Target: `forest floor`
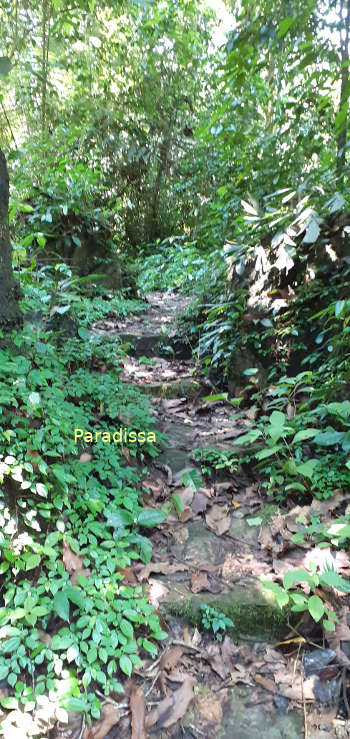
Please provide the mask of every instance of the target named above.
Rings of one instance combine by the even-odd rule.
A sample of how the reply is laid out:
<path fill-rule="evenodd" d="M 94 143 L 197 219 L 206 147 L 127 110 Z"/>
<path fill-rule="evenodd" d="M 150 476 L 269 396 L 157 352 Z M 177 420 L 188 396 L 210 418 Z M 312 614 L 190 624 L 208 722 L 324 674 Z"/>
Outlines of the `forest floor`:
<path fill-rule="evenodd" d="M 326 557 L 325 550 L 305 549 L 292 545 L 291 536 L 298 528 L 299 505 L 284 513 L 263 501 L 258 482 L 239 462 L 240 448 L 231 443 L 250 426 L 250 408 L 235 421 L 232 404 L 222 396 L 215 400 L 215 390 L 208 379 L 197 375 L 195 362 L 177 332 L 176 317 L 187 305 L 187 299 L 175 293 L 154 293 L 147 296 L 148 308 L 136 318 L 102 321 L 93 326 L 96 333 L 116 332 L 131 346 L 123 362 L 122 377 L 125 382 L 138 385 L 149 395 L 159 431 L 167 437 L 161 454 L 150 463 L 143 484 L 145 505 L 157 508 L 170 501 L 174 504 L 165 522 L 152 529 L 153 561 L 127 568 L 125 578 L 130 585 L 144 583 L 150 601 L 159 612 L 169 639 L 160 647 L 160 656 L 155 662 L 150 659 L 134 670 L 132 699 L 126 705 L 107 699 L 100 722 L 83 737 L 145 737 L 141 714 L 146 710 L 147 737 L 209 737 L 247 739 L 287 737 L 291 739 L 350 736 L 343 696 L 345 673 L 337 664 L 337 653 L 350 644 L 340 640 L 339 632 L 327 641 L 331 649 L 312 643 L 314 623 L 304 618 L 303 627 L 289 625 L 273 603 L 273 595 L 262 588 L 260 576 L 270 579 L 307 564 L 308 558 Z M 311 508 L 321 516 L 329 507 L 329 501 L 314 501 Z M 226 465 L 214 471 L 209 463 L 219 452 Z M 348 556 L 343 552 L 342 572 L 349 571 Z M 337 506 L 337 495 L 331 505 Z M 213 627 L 218 628 L 216 640 Z"/>

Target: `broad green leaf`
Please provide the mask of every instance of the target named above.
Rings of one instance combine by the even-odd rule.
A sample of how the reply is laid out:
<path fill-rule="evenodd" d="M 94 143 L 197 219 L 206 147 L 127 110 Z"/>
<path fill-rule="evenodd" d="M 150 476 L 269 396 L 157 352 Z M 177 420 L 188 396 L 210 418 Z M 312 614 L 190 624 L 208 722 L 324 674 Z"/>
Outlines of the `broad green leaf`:
<path fill-rule="evenodd" d="M 346 593 L 350 593 L 350 583 L 344 579 L 336 572 L 332 570 L 324 571 L 320 576 L 320 584 L 322 585 L 331 586 L 342 592 Z"/>
<path fill-rule="evenodd" d="M 17 710 L 18 708 L 18 700 L 14 697 L 8 697 L 0 700 L 0 705 L 7 710 Z"/>
<path fill-rule="evenodd" d="M 279 30 L 276 37 L 280 38 L 286 35 L 286 34 L 292 25 L 295 21 L 295 17 L 288 16 L 280 22 L 279 26 Z"/>
<path fill-rule="evenodd" d="M 39 564 L 41 560 L 41 556 L 38 554 L 23 554 L 23 559 L 25 563 L 25 568 L 26 570 L 30 570 L 36 568 Z"/>
<path fill-rule="evenodd" d="M 139 525 L 145 527 L 150 528 L 157 525 L 161 523 L 165 520 L 166 516 L 162 510 L 156 509 L 143 509 L 140 513 L 138 517 L 137 521 Z"/>
<path fill-rule="evenodd" d="M 345 300 L 340 300 L 335 303 L 334 312 L 336 318 L 338 318 L 341 314 L 344 308 L 345 304 Z"/>
<path fill-rule="evenodd" d="M 120 629 L 124 635 L 131 639 L 133 638 L 133 628 L 131 623 L 125 619 L 122 619 L 119 626 Z"/>
<path fill-rule="evenodd" d="M 253 429 L 253 430 L 234 439 L 233 444 L 244 444 L 251 443 L 258 439 L 262 435 L 262 431 L 259 429 Z"/>
<path fill-rule="evenodd" d="M 313 438 L 317 433 L 318 435 L 318 429 L 312 428 L 308 428 L 300 430 L 296 433 L 291 443 L 293 444 L 308 439 Z"/>
<path fill-rule="evenodd" d="M 302 464 L 297 466 L 297 472 L 302 475 L 307 477 L 310 479 L 312 479 L 314 469 L 318 462 L 318 460 L 316 459 L 309 459 L 308 461 Z"/>
<path fill-rule="evenodd" d="M 329 430 L 320 433 L 315 437 L 314 442 L 322 446 L 333 446 L 341 443 L 344 437 L 344 432 L 340 432 L 333 430 L 329 427 Z"/>
<path fill-rule="evenodd" d="M 62 699 L 63 706 L 66 710 L 74 712 L 81 712 L 81 713 L 89 711 L 89 701 L 82 696 L 78 697 L 70 697 Z"/>
<path fill-rule="evenodd" d="M 323 627 L 328 631 L 335 631 L 335 626 L 334 622 L 333 622 L 328 619 L 324 619 L 322 623 Z"/>
<path fill-rule="evenodd" d="M 119 661 L 120 669 L 128 676 L 130 676 L 132 672 L 132 663 L 129 657 L 123 654 Z"/>
<path fill-rule="evenodd" d="M 316 623 L 322 618 L 324 612 L 324 605 L 321 599 L 316 595 L 314 595 L 309 598 L 308 603 L 308 609 L 310 614 Z"/>
<path fill-rule="evenodd" d="M 182 514 L 184 510 L 184 505 L 181 499 L 178 494 L 174 493 L 171 496 L 172 501 L 173 501 L 176 512 L 179 518 Z"/>
<path fill-rule="evenodd" d="M 89 332 L 87 328 L 83 327 L 79 327 L 78 331 L 78 335 L 84 340 L 87 340 L 89 337 Z"/>
<path fill-rule="evenodd" d="M 54 596 L 53 603 L 53 607 L 58 616 L 69 623 L 69 611 L 70 607 L 69 605 L 69 601 L 65 592 L 59 589 Z"/>
<path fill-rule="evenodd" d="M 202 483 L 202 478 L 200 472 L 196 469 L 192 469 L 182 475 L 182 482 L 185 487 L 191 487 L 197 490 L 201 487 Z"/>
<path fill-rule="evenodd" d="M 256 459 L 261 460 L 269 457 L 275 454 L 281 450 L 281 445 L 275 445 L 275 446 L 267 448 L 265 448 L 261 450 L 255 454 Z"/>
<path fill-rule="evenodd" d="M 288 590 L 293 586 L 295 582 L 299 583 L 300 582 L 306 582 L 312 586 L 314 585 L 314 580 L 312 576 L 303 568 L 298 569 L 293 571 L 287 571 L 283 577 L 283 586 Z"/>
<path fill-rule="evenodd" d="M 206 402 L 213 402 L 221 400 L 227 400 L 228 396 L 228 393 L 219 393 L 221 394 L 212 395 L 204 397 L 203 396 L 203 401 Z"/>

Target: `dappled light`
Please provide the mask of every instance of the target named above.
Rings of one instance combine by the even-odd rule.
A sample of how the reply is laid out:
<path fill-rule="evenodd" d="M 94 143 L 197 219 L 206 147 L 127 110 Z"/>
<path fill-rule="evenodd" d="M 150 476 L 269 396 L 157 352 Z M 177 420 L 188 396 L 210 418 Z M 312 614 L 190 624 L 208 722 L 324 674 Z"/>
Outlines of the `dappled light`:
<path fill-rule="evenodd" d="M 259 0 L 176 0 L 2 1 L 0 9 L 0 462 L 0 734 L 7 739 L 145 739 L 149 737 L 213 737 L 247 739 L 346 737 L 350 731 L 350 228 L 349 121 L 350 2 Z"/>

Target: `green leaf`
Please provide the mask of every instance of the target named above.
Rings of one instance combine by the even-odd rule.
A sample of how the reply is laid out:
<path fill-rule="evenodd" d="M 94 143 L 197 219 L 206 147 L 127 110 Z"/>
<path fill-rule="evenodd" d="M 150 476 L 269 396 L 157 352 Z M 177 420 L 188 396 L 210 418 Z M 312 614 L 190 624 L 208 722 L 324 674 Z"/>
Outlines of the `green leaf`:
<path fill-rule="evenodd" d="M 254 518 L 249 518 L 245 519 L 247 524 L 252 527 L 256 526 L 260 526 L 260 525 L 262 522 L 262 518 L 260 517 L 256 517 Z"/>
<path fill-rule="evenodd" d="M 345 300 L 340 300 L 335 303 L 334 312 L 336 318 L 338 318 L 341 314 L 344 308 L 345 304 Z"/>
<path fill-rule="evenodd" d="M 0 644 L 0 652 L 3 654 L 10 654 L 17 651 L 17 650 L 20 645 L 21 641 L 20 637 L 14 636 L 13 636 L 8 639 L 7 639 Z"/>
<path fill-rule="evenodd" d="M 120 669 L 128 676 L 130 676 L 132 672 L 132 663 L 129 657 L 123 654 L 119 661 Z"/>
<path fill-rule="evenodd" d="M 313 587 L 314 581 L 312 576 L 304 568 L 300 568 L 292 571 L 287 571 L 283 577 L 283 585 L 285 589 L 289 590 L 293 586 L 295 582 L 306 582 Z"/>
<path fill-rule="evenodd" d="M 40 405 L 41 400 L 40 395 L 38 392 L 32 392 L 29 396 L 29 401 L 32 405 L 36 406 Z"/>
<path fill-rule="evenodd" d="M 18 708 L 18 700 L 14 697 L 8 697 L 0 700 L 0 705 L 7 710 L 17 710 Z"/>
<path fill-rule="evenodd" d="M 120 623 L 120 629 L 124 635 L 128 637 L 128 639 L 132 639 L 133 637 L 133 627 L 131 623 L 125 619 L 122 619 Z"/>
<path fill-rule="evenodd" d="M 312 480 L 314 469 L 318 462 L 318 460 L 316 459 L 309 459 L 308 461 L 302 464 L 297 466 L 297 472 L 302 475 L 307 477 Z"/>
<path fill-rule="evenodd" d="M 258 439 L 262 435 L 262 431 L 259 429 L 254 429 L 249 432 L 238 437 L 233 441 L 233 444 L 244 444 L 251 443 Z"/>
<path fill-rule="evenodd" d="M 321 599 L 318 596 L 314 595 L 309 598 L 308 603 L 308 609 L 310 614 L 316 623 L 322 618 L 324 612 L 324 605 Z"/>
<path fill-rule="evenodd" d="M 88 329 L 84 327 L 80 327 L 78 330 L 78 334 L 83 340 L 87 340 L 89 337 L 89 333 Z"/>
<path fill-rule="evenodd" d="M 25 568 L 27 571 L 36 568 L 39 564 L 41 560 L 41 556 L 38 554 L 23 554 L 23 559 L 25 563 Z"/>
<path fill-rule="evenodd" d="M 222 393 L 220 394 L 212 395 L 204 397 L 203 400 L 205 402 L 213 402 L 221 400 L 227 400 L 228 396 L 228 393 Z"/>
<path fill-rule="evenodd" d="M 69 611 L 70 607 L 69 605 L 69 601 L 65 592 L 60 590 L 55 593 L 53 601 L 53 607 L 58 616 L 69 623 Z"/>
<path fill-rule="evenodd" d="M 182 475 L 182 482 L 185 487 L 191 487 L 197 490 L 201 487 L 202 483 L 202 478 L 200 472 L 196 469 L 192 469 Z"/>
<path fill-rule="evenodd" d="M 315 437 L 314 442 L 322 446 L 334 446 L 342 442 L 344 436 L 344 432 L 340 432 L 333 430 L 329 427 L 329 430 L 320 433 Z"/>
<path fill-rule="evenodd" d="M 288 31 L 292 25 L 295 21 L 295 18 L 294 18 L 290 16 L 282 20 L 279 25 L 279 30 L 277 34 L 277 38 L 281 38 L 286 35 Z"/>
<path fill-rule="evenodd" d="M 272 456 L 281 450 L 281 445 L 276 445 L 272 447 L 267 447 L 261 450 L 255 454 L 255 458 L 259 460 L 261 460 L 269 457 Z"/>
<path fill-rule="evenodd" d="M 82 697 L 69 697 L 62 700 L 63 705 L 66 710 L 74 712 L 81 712 L 81 713 L 89 711 L 89 702 L 86 698 Z"/>
<path fill-rule="evenodd" d="M 342 592 L 346 593 L 350 593 L 350 583 L 344 579 L 336 572 L 332 570 L 324 571 L 320 576 L 320 584 L 322 585 L 331 586 Z"/>
<path fill-rule="evenodd" d="M 324 619 L 322 623 L 323 627 L 328 631 L 335 631 L 335 626 L 334 622 L 333 622 L 328 619 Z"/>
<path fill-rule="evenodd" d="M 138 516 L 137 522 L 141 526 L 145 527 L 150 528 L 157 525 L 161 523 L 165 520 L 166 516 L 161 510 L 157 509 L 143 509 Z"/>
<path fill-rule="evenodd" d="M 318 433 L 318 429 L 312 428 L 307 428 L 301 430 L 296 433 L 291 443 L 293 444 L 308 439 L 312 438 Z"/>
<path fill-rule="evenodd" d="M 173 501 L 176 512 L 179 518 L 180 518 L 184 510 L 184 505 L 181 499 L 178 494 L 174 493 L 171 496 L 171 497 Z"/>
<path fill-rule="evenodd" d="M 280 609 L 287 605 L 289 601 L 289 596 L 276 582 L 266 581 L 262 580 L 262 586 L 264 589 L 272 591 L 275 595 L 276 601 Z"/>
<path fill-rule="evenodd" d="M 6 678 L 9 672 L 10 666 L 9 664 L 3 663 L 4 664 L 0 664 L 0 680 L 2 680 Z"/>
<path fill-rule="evenodd" d="M 0 56 L 0 75 L 2 76 L 7 75 L 10 71 L 12 67 L 12 64 L 10 58 L 6 56 L 2 56 L 1 58 Z"/>

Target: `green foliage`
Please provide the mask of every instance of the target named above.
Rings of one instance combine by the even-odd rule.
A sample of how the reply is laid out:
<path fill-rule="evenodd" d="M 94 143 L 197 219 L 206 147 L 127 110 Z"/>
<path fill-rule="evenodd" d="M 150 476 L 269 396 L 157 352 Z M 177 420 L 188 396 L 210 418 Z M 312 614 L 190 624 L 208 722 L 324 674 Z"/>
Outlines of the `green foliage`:
<path fill-rule="evenodd" d="M 26 325 L 12 339 L 16 348 L 3 349 L 0 362 L 1 445 L 0 470 L 2 485 L 0 505 L 2 603 L 0 609 L 0 675 L 14 691 L 13 701 L 32 710 L 49 691 L 57 705 L 57 718 L 63 709 L 85 711 L 88 716 L 97 717 L 101 708 L 95 693 L 97 687 L 105 693 L 121 691 L 120 676 L 130 674 L 144 649 L 153 656 L 157 650 L 156 641 L 165 637 L 158 619 L 139 586 L 134 588 L 124 584 L 122 570 L 137 560 L 150 562 L 152 547 L 144 532 L 164 519 L 166 514 L 160 510 L 143 508 L 138 486 L 139 474 L 136 467 L 126 465 L 120 444 L 97 441 L 91 446 L 75 441 L 74 428 L 109 430 L 128 423 L 128 430 L 153 429 L 155 420 L 150 416 L 147 399 L 136 388 L 121 384 L 119 362 L 122 355 L 118 342 L 104 344 L 85 333 L 58 346 L 53 343 L 53 333 L 38 328 L 35 333 Z M 39 281 L 30 286 L 25 301 L 36 305 L 51 293 Z M 129 454 L 141 458 L 157 453 L 153 443 L 129 443 Z M 91 449 L 84 462 L 78 455 Z M 75 565 L 64 559 L 76 555 Z M 101 365 L 107 365 L 108 370 L 101 374 Z M 124 314 L 131 308 L 126 301 Z M 159 443 L 165 437 L 157 433 Z"/>
<path fill-rule="evenodd" d="M 212 631 L 217 641 L 221 642 L 225 633 L 227 628 L 234 628 L 234 622 L 224 614 L 218 612 L 215 608 L 201 603 L 200 610 L 201 608 L 201 623 L 204 629 Z"/>
<path fill-rule="evenodd" d="M 322 621 L 322 625 L 325 630 L 334 631 L 338 619 L 334 612 L 327 608 L 321 598 L 315 594 L 316 588 L 335 588 L 340 591 L 346 593 L 350 592 L 350 583 L 344 579 L 335 571 L 331 569 L 326 569 L 321 573 L 317 574 L 316 569 L 316 565 L 310 562 L 310 571 L 300 568 L 294 571 L 288 570 L 283 577 L 283 585 L 281 586 L 274 582 L 262 580 L 264 588 L 273 592 L 275 596 L 279 608 L 282 609 L 288 606 L 291 612 L 303 612 L 308 611 L 311 616 L 316 623 Z M 307 595 L 303 592 L 291 590 L 295 585 L 304 582 L 311 590 L 313 595 Z"/>
<path fill-rule="evenodd" d="M 274 410 L 268 415 L 261 416 L 251 430 L 236 439 L 233 444 L 247 445 L 247 456 L 263 474 L 262 486 L 279 501 L 283 500 L 291 492 L 300 498 L 310 493 L 319 498 L 329 498 L 340 483 L 346 490 L 350 483 L 349 471 L 346 465 L 348 452 L 350 448 L 350 401 L 324 403 L 320 403 L 313 408 L 310 400 L 309 404 L 301 403 L 298 409 L 295 404 L 290 418 L 282 410 Z M 296 393 L 315 391 L 317 378 L 309 372 L 302 373 L 295 378 L 282 378 L 270 392 L 270 405 L 291 408 L 290 399 L 296 399 Z M 332 449 L 332 455 L 323 452 L 326 447 Z M 308 389 L 304 381 L 311 383 Z"/>
<path fill-rule="evenodd" d="M 199 463 L 203 474 L 211 474 L 212 469 L 219 470 L 227 470 L 230 472 L 237 470 L 239 463 L 238 457 L 235 453 L 230 451 L 213 449 L 209 447 L 207 448 L 203 448 L 195 449 L 192 453 L 194 460 Z"/>

